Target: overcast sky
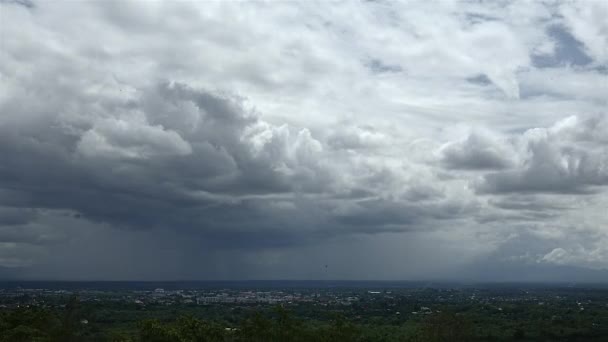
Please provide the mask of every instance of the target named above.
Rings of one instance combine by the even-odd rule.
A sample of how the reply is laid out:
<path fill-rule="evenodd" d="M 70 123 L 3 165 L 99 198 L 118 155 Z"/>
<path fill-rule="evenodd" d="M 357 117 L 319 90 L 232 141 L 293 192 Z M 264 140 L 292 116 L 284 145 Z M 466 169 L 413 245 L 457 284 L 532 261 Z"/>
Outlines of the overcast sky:
<path fill-rule="evenodd" d="M 0 278 L 126 280 L 215 279 L 440 279 L 507 281 L 608 281 L 608 9 L 608 1 L 447 1 L 277 2 L 0 0 Z"/>

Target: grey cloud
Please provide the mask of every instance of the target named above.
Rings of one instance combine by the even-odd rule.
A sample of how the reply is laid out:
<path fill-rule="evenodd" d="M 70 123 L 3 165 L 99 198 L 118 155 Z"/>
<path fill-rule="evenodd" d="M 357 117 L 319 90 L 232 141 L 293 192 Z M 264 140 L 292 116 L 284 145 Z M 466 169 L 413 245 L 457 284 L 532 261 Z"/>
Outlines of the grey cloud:
<path fill-rule="evenodd" d="M 590 115 L 581 118 L 574 116 L 566 118 L 558 123 L 558 124 L 554 129 L 560 136 L 575 143 L 588 143 L 587 147 L 592 148 L 600 146 L 605 147 L 608 143 L 608 119 L 605 114 L 598 114 L 594 115 Z"/>
<path fill-rule="evenodd" d="M 608 280 L 608 271 L 603 267 L 599 267 L 605 259 L 593 259 L 602 253 L 589 253 L 590 260 L 583 261 L 584 257 L 581 246 L 592 246 L 597 237 L 580 231 L 575 234 L 567 234 L 547 238 L 538 233 L 543 232 L 542 223 L 536 223 L 511 227 L 508 233 L 510 237 L 504 239 L 500 246 L 487 255 L 476 260 L 465 268 L 460 270 L 458 275 L 462 279 L 485 281 L 501 281 L 512 282 L 515 278 L 519 281 L 544 282 L 556 281 L 561 282 L 571 282 L 573 278 L 581 282 L 604 282 Z M 569 230 L 576 229 L 570 225 Z"/>
<path fill-rule="evenodd" d="M 35 7 L 35 5 L 34 1 L 30 0 L 0 0 L 0 3 L 5 3 L 18 5 L 23 6 L 27 8 L 31 9 Z"/>
<path fill-rule="evenodd" d="M 467 20 L 468 21 L 472 24 L 477 24 L 482 23 L 488 21 L 498 21 L 499 19 L 500 18 L 489 16 L 481 13 L 477 13 L 471 12 L 469 13 L 465 13 L 465 16 Z"/>
<path fill-rule="evenodd" d="M 548 27 L 547 34 L 554 40 L 556 45 L 552 54 L 538 54 L 532 56 L 532 60 L 535 65 L 540 68 L 551 67 L 557 67 L 566 65 L 579 66 L 584 66 L 590 64 L 593 60 L 584 52 L 584 45 L 578 40 L 562 26 L 556 25 Z"/>
<path fill-rule="evenodd" d="M 554 195 L 546 195 L 543 197 L 537 194 L 510 194 L 488 199 L 489 206 L 484 208 L 477 213 L 475 218 L 478 223 L 485 224 L 491 224 L 497 222 L 502 224 L 515 225 L 525 223 L 548 222 L 557 219 L 565 214 L 567 210 L 573 209 L 577 205 Z"/>
<path fill-rule="evenodd" d="M 492 82 L 485 74 L 481 74 L 476 76 L 466 78 L 467 81 L 471 83 L 480 85 L 485 86 L 492 84 Z"/>
<path fill-rule="evenodd" d="M 259 126 L 257 134 L 269 133 L 268 141 L 260 141 L 260 151 L 252 151 L 248 142 L 240 141 L 249 125 L 257 123 L 257 118 L 248 118 L 238 112 L 238 106 L 228 111 L 229 101 L 199 93 L 198 105 L 205 106 L 195 112 L 209 120 L 202 125 L 206 130 L 193 131 L 183 137 L 191 139 L 188 143 L 175 131 L 168 133 L 160 126 L 149 125 L 144 117 L 141 122 L 129 123 L 115 120 L 100 129 L 98 122 L 90 122 L 88 130 L 77 127 L 63 128 L 70 122 L 60 122 L 61 118 L 56 115 L 50 127 L 23 126 L 15 130 L 5 124 L 2 136 L 3 166 L 1 170 L 3 187 L 17 193 L 24 205 L 73 209 L 97 219 L 148 225 L 156 221 L 150 213 L 170 212 L 184 206 L 213 205 L 213 198 L 200 199 L 196 191 L 212 191 L 216 193 L 273 193 L 290 191 L 291 177 L 303 180 L 315 172 L 306 168 L 300 174 L 298 168 L 308 157 L 307 144 L 312 141 L 309 135 L 301 134 L 294 137 L 287 130 L 272 131 L 273 127 Z M 166 101 L 180 102 L 179 92 L 195 95 L 177 84 L 178 89 L 161 86 L 166 96 L 176 96 Z M 1 198 L 5 202 L 12 203 L 16 197 Z M 96 140 L 90 141 L 92 132 L 101 136 Z M 113 157 L 143 157 L 132 159 L 117 159 Z M 308 190 L 300 185 L 302 191 Z"/>
<path fill-rule="evenodd" d="M 393 230 L 398 231 L 421 229 L 427 226 L 433 220 L 452 219 L 456 220 L 467 216 L 476 210 L 476 204 L 463 201 L 447 200 L 433 201 L 429 203 L 392 201 L 388 200 L 375 199 L 371 200 L 360 201 L 346 208 L 342 208 L 336 213 L 335 217 L 338 222 L 349 225 L 364 226 L 372 232 L 382 227 L 392 227 Z"/>
<path fill-rule="evenodd" d="M 387 73 L 398 73 L 403 71 L 403 69 L 400 65 L 388 64 L 378 59 L 371 59 L 366 65 L 371 71 L 378 74 Z"/>
<path fill-rule="evenodd" d="M 468 170 L 503 169 L 510 167 L 513 163 L 510 155 L 513 152 L 501 145 L 501 142 L 478 133 L 471 133 L 467 139 L 461 142 L 453 143 L 449 145 L 442 150 L 442 162 L 446 168 Z"/>
<path fill-rule="evenodd" d="M 6 225 L 2 225 L 0 228 L 0 242 L 16 243 L 37 244 L 46 244 L 51 241 L 45 237 L 51 228 L 42 226 L 42 227 L 13 226 Z"/>
<path fill-rule="evenodd" d="M 390 143 L 390 139 L 385 135 L 372 127 L 360 126 L 350 127 L 341 127 L 330 134 L 327 140 L 328 146 L 337 149 L 350 149 L 354 150 L 359 149 L 376 149 L 384 147 Z"/>
<path fill-rule="evenodd" d="M 523 211 L 518 212 L 495 212 L 479 214 L 475 219 L 477 223 L 484 224 L 489 224 L 498 223 L 512 225 L 515 223 L 528 222 L 540 222 L 559 217 L 559 215 L 554 213 L 549 212 L 537 211 Z"/>
<path fill-rule="evenodd" d="M 548 198 L 544 198 L 538 195 L 528 195 L 530 194 L 520 195 L 515 195 L 507 196 L 503 198 L 493 199 L 490 200 L 490 204 L 498 208 L 514 211 L 548 211 L 546 210 L 558 211 L 567 210 L 571 208 L 567 203 L 560 203 L 557 198 L 552 197 Z"/>
<path fill-rule="evenodd" d="M 402 197 L 410 201 L 415 201 L 413 202 L 420 201 L 438 199 L 445 198 L 446 194 L 439 188 L 424 184 L 415 184 L 408 189 L 404 193 Z"/>
<path fill-rule="evenodd" d="M 461 217 L 466 209 L 447 198 L 441 189 L 423 184 L 412 184 L 404 189 L 399 200 L 352 204 L 353 211 L 337 215 L 335 211 L 341 204 L 336 201 L 356 201 L 363 197 L 373 197 L 391 184 L 408 184 L 397 173 L 372 168 L 362 177 L 345 170 L 357 183 L 347 184 L 339 179 L 343 162 L 350 168 L 348 159 L 332 161 L 330 151 L 307 130 L 274 125 L 261 120 L 255 111 L 247 109 L 238 98 L 195 89 L 181 83 L 163 83 L 156 86 L 139 89 L 122 103 L 99 103 L 101 113 L 77 118 L 51 114 L 41 115 L 49 124 L 21 125 L 15 130 L 8 118 L 2 129 L 0 150 L 5 157 L 1 170 L 0 187 L 7 191 L 0 198 L 2 205 L 75 211 L 77 220 L 105 223 L 128 230 L 172 229 L 213 243 L 215 247 L 261 248 L 300 244 L 337 235 L 412 230 L 415 223 Z M 359 141 L 380 142 L 386 138 L 370 129 L 358 129 Z M 80 106 L 90 108 L 85 101 Z"/>
<path fill-rule="evenodd" d="M 88 157 L 131 158 L 149 158 L 155 155 L 186 155 L 192 153 L 192 148 L 189 143 L 185 141 L 174 131 L 166 131 L 160 126 L 150 126 L 144 123 L 129 122 L 123 120 L 109 119 L 94 124 L 93 128 L 83 134 L 77 146 L 78 151 Z"/>
<path fill-rule="evenodd" d="M 477 190 L 482 193 L 536 192 L 571 193 L 569 194 L 591 193 L 595 191 L 594 186 L 608 185 L 608 171 L 605 166 L 607 156 L 605 154 L 591 155 L 581 150 L 557 149 L 549 142 L 544 140 L 537 142 L 531 143 L 529 147 L 531 153 L 531 157 L 523 169 L 491 173 L 484 176 L 484 180 L 477 185 Z"/>
<path fill-rule="evenodd" d="M 33 220 L 38 215 L 34 209 L 26 208 L 22 208 L 4 207 L 0 206 L 0 226 L 7 225 L 18 225 L 27 223 Z"/>

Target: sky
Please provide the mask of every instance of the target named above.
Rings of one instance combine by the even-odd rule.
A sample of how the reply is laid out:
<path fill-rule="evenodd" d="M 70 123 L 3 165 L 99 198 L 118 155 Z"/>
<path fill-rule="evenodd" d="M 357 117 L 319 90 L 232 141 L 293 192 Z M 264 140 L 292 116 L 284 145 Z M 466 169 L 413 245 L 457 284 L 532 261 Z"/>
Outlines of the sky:
<path fill-rule="evenodd" d="M 608 282 L 608 1 L 300 1 L 90 1 L 0 0 L 0 279 L 111 280 L 304 279 Z"/>

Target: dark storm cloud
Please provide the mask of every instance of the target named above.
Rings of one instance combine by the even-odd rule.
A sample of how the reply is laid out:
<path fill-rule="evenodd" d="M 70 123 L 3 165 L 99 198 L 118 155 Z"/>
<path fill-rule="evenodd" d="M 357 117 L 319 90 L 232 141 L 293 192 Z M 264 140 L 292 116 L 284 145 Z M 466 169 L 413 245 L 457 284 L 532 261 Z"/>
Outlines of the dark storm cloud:
<path fill-rule="evenodd" d="M 7 225 L 18 225 L 27 223 L 33 220 L 37 215 L 36 211 L 32 209 L 25 208 L 0 207 L 0 226 Z"/>
<path fill-rule="evenodd" d="M 85 125 L 68 129 L 58 116 L 48 126 L 40 127 L 3 125 L 0 146 L 3 157 L 1 185 L 14 193 L 0 199 L 6 205 L 72 209 L 92 219 L 137 227 L 178 224 L 213 225 L 209 213 L 218 213 L 216 206 L 230 208 L 236 206 L 247 212 L 238 195 L 270 195 L 284 193 L 296 189 L 303 192 L 316 191 L 322 186 L 323 172 L 309 157 L 308 145 L 317 143 L 306 132 L 302 131 L 292 138 L 287 130 L 270 131 L 266 126 L 256 127 L 258 120 L 231 101 L 202 92 L 196 92 L 181 85 L 164 85 L 154 90 L 136 105 L 137 110 L 146 110 L 147 122 L 137 122 L 114 118 L 97 118 Z M 242 139 L 264 133 L 269 133 L 256 151 Z M 193 125 L 185 121 L 190 113 L 197 122 Z M 190 106 L 191 112 L 177 111 L 179 106 Z M 125 110 L 136 111 L 131 103 Z M 280 164 L 285 169 L 279 170 L 276 164 Z M 177 132 L 189 140 L 184 140 Z M 79 138 L 72 134 L 82 134 Z"/>
<path fill-rule="evenodd" d="M 20 226 L 2 225 L 0 228 L 0 242 L 16 243 L 39 244 L 46 244 L 52 242 L 45 238 L 45 232 L 40 229 L 36 229 L 24 226 Z M 44 230 L 49 230 L 46 226 Z"/>
<path fill-rule="evenodd" d="M 390 179 L 400 183 L 400 176 L 379 169 L 360 179 L 356 187 L 341 184 L 335 170 L 327 163 L 323 145 L 305 129 L 295 130 L 286 126 L 275 126 L 260 120 L 256 112 L 244 108 L 239 99 L 195 89 L 179 83 L 163 83 L 156 86 L 138 91 L 136 96 L 119 103 L 100 103 L 103 115 L 72 118 L 48 113 L 42 122 L 7 124 L 1 127 L 0 151 L 4 157 L 1 170 L 0 188 L 10 191 L 0 196 L 0 203 L 6 206 L 44 208 L 75 211 L 77 218 L 110 224 L 127 229 L 145 230 L 155 228 L 172 229 L 213 241 L 215 246 L 262 247 L 309 243 L 314 237 L 414 229 L 413 224 L 435 219 L 457 217 L 463 214 L 461 205 L 445 200 L 441 190 L 422 185 L 411 186 L 399 200 L 379 200 L 355 203 L 339 215 L 336 211 L 348 197 L 371 196 Z M 362 139 L 375 141 L 374 134 L 364 130 Z M 15 106 L 11 115 L 19 117 L 19 109 Z M 348 225 L 359 227 L 365 225 L 365 229 L 348 229 Z M 81 103 L 82 108 L 90 108 L 87 103 Z M 336 220 L 345 226 L 336 225 Z"/>

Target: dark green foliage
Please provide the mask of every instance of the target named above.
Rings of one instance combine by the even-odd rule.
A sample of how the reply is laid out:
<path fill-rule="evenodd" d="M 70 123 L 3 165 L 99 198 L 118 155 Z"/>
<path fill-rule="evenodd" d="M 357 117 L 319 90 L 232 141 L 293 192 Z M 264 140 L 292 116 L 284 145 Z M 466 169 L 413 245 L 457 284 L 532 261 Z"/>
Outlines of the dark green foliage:
<path fill-rule="evenodd" d="M 203 321 L 190 316 L 179 317 L 175 322 L 163 323 L 158 320 L 148 320 L 144 321 L 139 324 L 139 340 L 151 342 L 206 342 L 225 341 L 225 330 L 216 324 Z"/>
<path fill-rule="evenodd" d="M 344 316 L 340 314 L 336 314 L 333 320 L 332 324 L 329 328 L 325 333 L 326 341 L 354 341 L 361 340 L 361 333 L 357 327 L 347 320 Z"/>
<path fill-rule="evenodd" d="M 601 293 L 576 292 L 569 297 L 561 293 L 559 298 L 552 294 L 534 294 L 534 300 L 517 297 L 517 301 L 505 300 L 494 294 L 473 301 L 468 293 L 459 298 L 456 291 L 439 292 L 432 290 L 420 290 L 410 296 L 358 294 L 359 300 L 349 305 L 327 303 L 322 301 L 286 303 L 280 306 L 253 304 L 233 304 L 193 305 L 188 303 L 135 305 L 131 300 L 79 300 L 78 296 L 37 299 L 39 305 L 24 305 L 22 301 L 31 301 L 33 297 L 4 300 L 10 308 L 0 309 L 0 342 L 26 341 L 41 342 L 162 342 L 166 341 L 187 342 L 280 342 L 401 341 L 405 342 L 478 341 L 608 341 L 608 305 Z"/>
<path fill-rule="evenodd" d="M 238 340 L 244 340 L 248 339 L 251 341 L 270 341 L 273 337 L 273 322 L 263 316 L 259 313 L 255 313 L 251 318 L 245 320 L 242 325 L 240 329 L 236 331 L 236 336 Z"/>
<path fill-rule="evenodd" d="M 13 340 L 17 341 L 28 340 L 34 340 L 42 336 L 44 336 L 45 332 L 52 329 L 52 316 L 47 313 L 46 311 L 38 309 L 19 309 L 3 314 L 0 323 L 0 340 L 5 341 L 9 341 Z"/>
<path fill-rule="evenodd" d="M 61 325 L 56 335 L 56 339 L 60 341 L 71 342 L 75 342 L 81 340 L 79 337 L 80 328 L 79 313 L 79 299 L 77 295 L 73 295 L 69 300 L 65 308 L 61 321 Z"/>
<path fill-rule="evenodd" d="M 208 322 L 189 316 L 179 318 L 175 321 L 163 323 L 158 320 L 150 320 L 142 322 L 139 326 L 139 341 L 163 342 L 167 341 L 190 342 L 243 341 L 313 341 L 314 331 L 310 327 L 306 327 L 287 310 L 281 307 L 276 307 L 268 318 L 259 313 L 255 313 L 235 327 L 227 326 L 222 326 L 217 323 Z"/>
<path fill-rule="evenodd" d="M 431 315 L 422 322 L 418 337 L 423 341 L 434 342 L 463 342 L 470 341 L 473 337 L 473 325 L 464 316 L 453 313 L 444 312 Z"/>
<path fill-rule="evenodd" d="M 525 339 L 525 332 L 523 329 L 519 328 L 518 328 L 514 331 L 513 335 L 513 339 L 517 341 Z"/>
<path fill-rule="evenodd" d="M 35 308 L 20 308 L 13 311 L 3 313 L 0 317 L 0 341 L 44 341 L 51 340 L 54 336 L 60 325 L 59 320 L 47 310 Z"/>

